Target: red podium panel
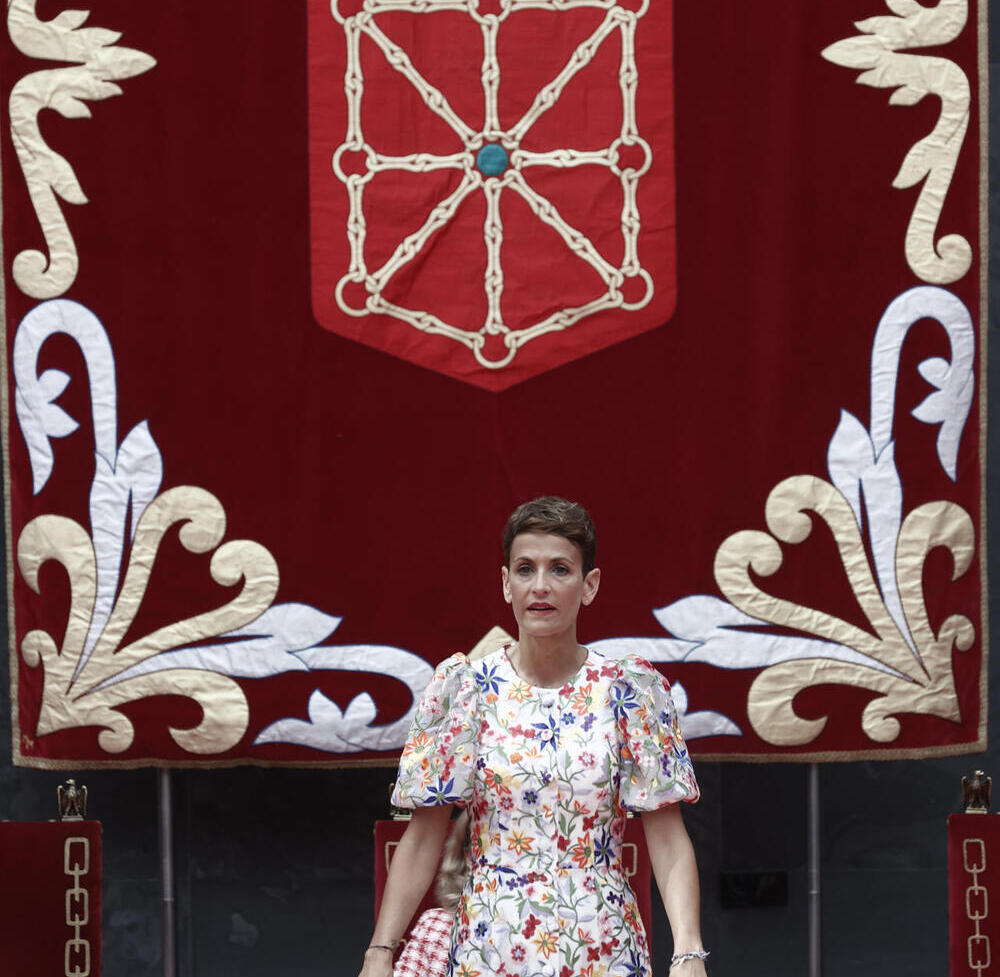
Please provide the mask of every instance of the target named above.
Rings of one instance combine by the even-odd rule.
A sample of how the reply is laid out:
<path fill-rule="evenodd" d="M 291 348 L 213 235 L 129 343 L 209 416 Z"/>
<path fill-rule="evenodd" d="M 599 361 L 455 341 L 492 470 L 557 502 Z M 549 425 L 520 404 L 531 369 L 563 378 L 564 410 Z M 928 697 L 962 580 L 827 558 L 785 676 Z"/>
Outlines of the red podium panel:
<path fill-rule="evenodd" d="M 636 897 L 637 905 L 647 933 L 651 932 L 651 869 L 646 846 L 644 831 L 638 818 L 627 820 L 622 856 L 625 870 Z M 391 859 L 409 821 L 379 820 L 375 824 L 375 916 L 379 911 Z M 407 929 L 407 936 L 411 926 L 423 911 L 438 904 L 432 887 L 424 897 Z"/>
<path fill-rule="evenodd" d="M 101 824 L 96 821 L 56 822 L 0 822 L 0 878 L 5 882 L 0 891 L 0 943 L 3 959 L 3 972 L 12 975 L 51 975 L 55 977 L 99 977 L 101 970 L 101 879 L 102 869 Z"/>
<path fill-rule="evenodd" d="M 1000 914 L 990 912 L 990 901 L 1000 897 L 1000 817 L 986 814 L 956 814 L 948 817 L 949 912 L 950 926 L 950 977 L 981 977 L 1000 972 L 1000 959 L 993 963 L 993 952 L 1000 944 Z"/>

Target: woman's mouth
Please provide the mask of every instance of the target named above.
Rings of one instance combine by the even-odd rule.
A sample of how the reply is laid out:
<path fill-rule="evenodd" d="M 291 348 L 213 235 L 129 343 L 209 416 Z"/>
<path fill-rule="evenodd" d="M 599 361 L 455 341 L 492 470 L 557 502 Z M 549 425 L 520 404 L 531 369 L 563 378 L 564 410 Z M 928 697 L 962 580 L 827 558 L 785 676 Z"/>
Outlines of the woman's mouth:
<path fill-rule="evenodd" d="M 541 603 L 534 603 L 528 606 L 527 610 L 531 612 L 542 613 L 553 611 L 556 609 L 552 605 Z"/>

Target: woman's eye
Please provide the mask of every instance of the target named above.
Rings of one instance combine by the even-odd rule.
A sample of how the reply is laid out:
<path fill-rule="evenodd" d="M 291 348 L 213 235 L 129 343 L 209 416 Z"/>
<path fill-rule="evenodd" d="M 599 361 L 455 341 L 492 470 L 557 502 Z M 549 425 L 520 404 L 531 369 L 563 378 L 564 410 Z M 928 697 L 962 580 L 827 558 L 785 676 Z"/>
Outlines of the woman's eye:
<path fill-rule="evenodd" d="M 553 567 L 553 572 L 558 575 L 566 575 L 569 571 L 567 567 L 563 565 L 557 565 Z"/>
<path fill-rule="evenodd" d="M 531 575 L 531 568 L 527 565 L 521 565 L 516 568 L 515 572 L 522 577 L 526 577 Z"/>

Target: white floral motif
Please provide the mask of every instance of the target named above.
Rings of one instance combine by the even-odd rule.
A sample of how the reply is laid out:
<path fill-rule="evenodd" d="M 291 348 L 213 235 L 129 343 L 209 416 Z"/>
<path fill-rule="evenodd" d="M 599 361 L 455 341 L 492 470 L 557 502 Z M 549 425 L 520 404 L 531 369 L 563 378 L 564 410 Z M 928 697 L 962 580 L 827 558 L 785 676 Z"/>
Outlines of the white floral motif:
<path fill-rule="evenodd" d="M 954 580 L 967 570 L 976 551 L 972 519 L 960 506 L 946 500 L 926 503 L 903 515 L 903 492 L 894 456 L 893 426 L 899 356 L 911 325 L 927 317 L 940 323 L 951 345 L 951 360 L 927 359 L 917 367 L 922 377 L 936 388 L 911 413 L 921 423 L 940 425 L 936 451 L 941 468 L 953 481 L 957 475 L 957 451 L 973 398 L 975 335 L 971 317 L 963 303 L 944 289 L 923 285 L 899 295 L 887 308 L 876 331 L 871 362 L 871 430 L 845 410 L 827 451 L 830 482 L 807 474 L 786 479 L 771 492 L 765 509 L 769 533 L 746 530 L 732 534 L 716 551 L 715 578 L 727 601 L 711 595 L 687 596 L 653 613 L 672 638 L 620 639 L 599 644 L 625 647 L 653 661 L 704 663 L 727 669 L 761 669 L 748 695 L 748 715 L 756 735 L 777 746 L 797 746 L 812 742 L 823 730 L 827 719 L 804 720 L 793 711 L 796 693 L 819 683 L 855 685 L 878 693 L 862 712 L 862 729 L 873 742 L 890 743 L 900 735 L 899 712 L 923 713 L 956 722 L 962 719 L 952 669 L 952 652 L 971 648 L 976 630 L 965 615 L 951 614 L 933 630 L 923 596 L 922 567 L 929 552 L 939 546 L 952 552 Z M 809 511 L 828 524 L 837 545 L 844 573 L 872 630 L 865 630 L 817 609 L 803 607 L 761 590 L 754 577 L 772 576 L 784 562 L 781 545 L 802 543 L 813 529 Z"/>
<path fill-rule="evenodd" d="M 321 646 L 341 621 L 302 603 L 273 604 L 280 583 L 277 563 L 266 548 L 250 540 L 223 541 L 227 521 L 221 502 L 203 489 L 184 485 L 161 491 L 164 462 L 144 420 L 118 444 L 116 380 L 112 347 L 101 322 L 83 305 L 63 299 L 42 303 L 24 318 L 15 335 L 12 357 L 18 422 L 29 451 L 35 496 L 44 490 L 54 470 L 52 440 L 70 435 L 80 426 L 55 402 L 70 381 L 67 375 L 51 368 L 38 375 L 38 359 L 44 343 L 59 332 L 72 338 L 82 350 L 89 374 L 95 445 L 95 472 L 90 491 L 90 532 L 70 518 L 54 514 L 38 515 L 23 528 L 17 542 L 17 564 L 28 587 L 38 592 L 40 567 L 50 559 L 63 564 L 70 582 L 69 620 L 59 648 L 49 632 L 36 628 L 22 637 L 21 652 L 27 666 L 44 669 L 44 684 L 34 738 L 67 728 L 98 727 L 100 748 L 113 755 L 127 750 L 134 741 L 133 725 L 119 707 L 150 695 L 174 694 L 189 697 L 202 706 L 203 720 L 193 728 L 169 730 L 177 746 L 202 758 L 236 747 L 247 731 L 250 718 L 248 700 L 236 679 L 261 679 L 291 671 L 359 670 L 386 674 L 406 684 L 414 700 L 410 712 L 386 725 L 375 725 L 376 708 L 366 692 L 356 697 L 343 712 L 316 689 L 309 703 L 310 724 L 292 718 L 280 720 L 258 734 L 254 743 L 285 742 L 333 753 L 396 749 L 403 744 L 417 698 L 434 670 L 422 658 L 398 648 L 374 645 Z M 178 526 L 181 545 L 192 554 L 210 554 L 212 580 L 227 587 L 243 584 L 239 594 L 225 604 L 131 640 L 125 639 L 143 600 L 162 541 L 171 526 Z"/>

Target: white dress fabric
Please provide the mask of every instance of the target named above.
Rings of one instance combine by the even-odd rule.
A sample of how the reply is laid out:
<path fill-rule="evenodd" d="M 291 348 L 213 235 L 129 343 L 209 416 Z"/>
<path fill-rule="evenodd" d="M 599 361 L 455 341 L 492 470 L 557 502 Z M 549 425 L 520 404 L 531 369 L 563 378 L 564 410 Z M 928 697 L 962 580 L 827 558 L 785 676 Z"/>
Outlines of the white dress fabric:
<path fill-rule="evenodd" d="M 438 667 L 420 703 L 401 760 L 392 802 L 400 808 L 454 803 L 469 807 L 471 872 L 455 917 L 447 974 L 451 977 L 651 977 L 648 943 L 620 858 L 626 811 L 649 811 L 677 801 L 697 801 L 699 790 L 664 678 L 646 662 L 634 656 L 615 661 L 590 650 L 576 677 L 557 690 L 532 686 L 520 679 L 503 649 L 473 664 L 463 655 L 452 656 Z"/>

